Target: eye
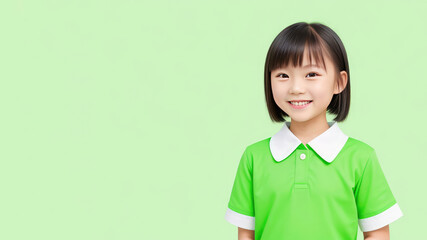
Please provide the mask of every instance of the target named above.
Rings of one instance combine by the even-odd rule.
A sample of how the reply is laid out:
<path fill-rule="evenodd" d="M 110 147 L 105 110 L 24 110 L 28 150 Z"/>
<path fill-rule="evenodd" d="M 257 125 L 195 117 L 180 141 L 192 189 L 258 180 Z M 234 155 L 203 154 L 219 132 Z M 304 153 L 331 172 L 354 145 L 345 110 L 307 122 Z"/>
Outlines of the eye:
<path fill-rule="evenodd" d="M 320 75 L 314 72 L 312 72 L 307 75 L 313 74 L 318 75 Z M 313 77 L 314 77 L 314 76 L 313 75 Z"/>
<path fill-rule="evenodd" d="M 284 75 L 288 76 L 285 74 L 280 74 L 276 76 L 279 77 L 282 75 Z"/>

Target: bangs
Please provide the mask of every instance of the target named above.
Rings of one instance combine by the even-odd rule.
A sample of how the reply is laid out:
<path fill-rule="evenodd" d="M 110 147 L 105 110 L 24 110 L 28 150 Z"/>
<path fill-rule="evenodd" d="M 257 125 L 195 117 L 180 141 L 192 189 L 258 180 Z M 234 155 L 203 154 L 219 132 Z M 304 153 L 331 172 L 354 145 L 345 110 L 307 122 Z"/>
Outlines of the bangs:
<path fill-rule="evenodd" d="M 283 33 L 283 37 L 279 35 L 273 42 L 270 48 L 271 53 L 267 68 L 269 72 L 271 72 L 280 67 L 287 67 L 291 63 L 293 67 L 302 67 L 303 59 L 305 50 L 308 50 L 309 63 L 312 64 L 313 58 L 317 64 L 326 71 L 326 66 L 324 58 L 324 54 L 329 57 L 329 54 L 321 37 L 309 28 L 304 30 L 298 29 L 294 29 Z"/>

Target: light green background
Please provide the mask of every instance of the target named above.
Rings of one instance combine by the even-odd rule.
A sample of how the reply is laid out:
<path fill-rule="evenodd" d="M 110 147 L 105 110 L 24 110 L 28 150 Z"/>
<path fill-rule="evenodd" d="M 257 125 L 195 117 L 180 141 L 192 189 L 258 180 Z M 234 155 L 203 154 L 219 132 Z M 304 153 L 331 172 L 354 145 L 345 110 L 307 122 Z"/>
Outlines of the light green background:
<path fill-rule="evenodd" d="M 0 190 L 0 239 L 39 240 L 186 239 L 237 239 L 237 228 L 225 221 L 224 216 L 240 156 L 247 145 L 273 135 L 283 125 L 270 122 L 264 100 L 263 83 L 263 69 L 267 50 L 276 35 L 286 26 L 299 21 L 318 21 L 333 28 L 344 42 L 349 58 L 352 96 L 349 118 L 339 125 L 346 134 L 366 142 L 375 148 L 388 181 L 405 216 L 390 225 L 391 239 L 418 239 L 422 236 L 427 212 L 425 187 L 427 162 L 425 117 L 427 35 L 425 29 L 427 3 L 423 1 L 131 1 L 70 1 L 23 0 L 0 2 L 1 105 Z"/>

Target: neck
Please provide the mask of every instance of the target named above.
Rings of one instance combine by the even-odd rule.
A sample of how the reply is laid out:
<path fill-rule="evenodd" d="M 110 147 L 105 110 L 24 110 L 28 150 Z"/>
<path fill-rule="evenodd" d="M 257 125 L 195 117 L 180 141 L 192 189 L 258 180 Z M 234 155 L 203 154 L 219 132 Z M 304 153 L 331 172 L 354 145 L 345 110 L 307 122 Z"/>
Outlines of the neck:
<path fill-rule="evenodd" d="M 322 133 L 329 129 L 329 127 L 325 114 L 324 118 L 312 119 L 308 121 L 300 122 L 299 122 L 292 120 L 291 121 L 289 129 L 304 145 L 309 142 L 313 139 L 318 136 Z"/>

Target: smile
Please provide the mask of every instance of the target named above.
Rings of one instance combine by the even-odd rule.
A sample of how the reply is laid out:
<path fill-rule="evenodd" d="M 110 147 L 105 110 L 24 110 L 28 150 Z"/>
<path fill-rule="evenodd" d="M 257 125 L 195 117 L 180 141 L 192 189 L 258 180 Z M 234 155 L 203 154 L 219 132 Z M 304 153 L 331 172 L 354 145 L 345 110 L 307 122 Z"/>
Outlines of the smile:
<path fill-rule="evenodd" d="M 292 108 L 297 109 L 303 109 L 310 105 L 312 101 L 311 99 L 311 101 L 303 102 L 292 102 L 294 103 L 288 102 L 292 107 Z"/>

